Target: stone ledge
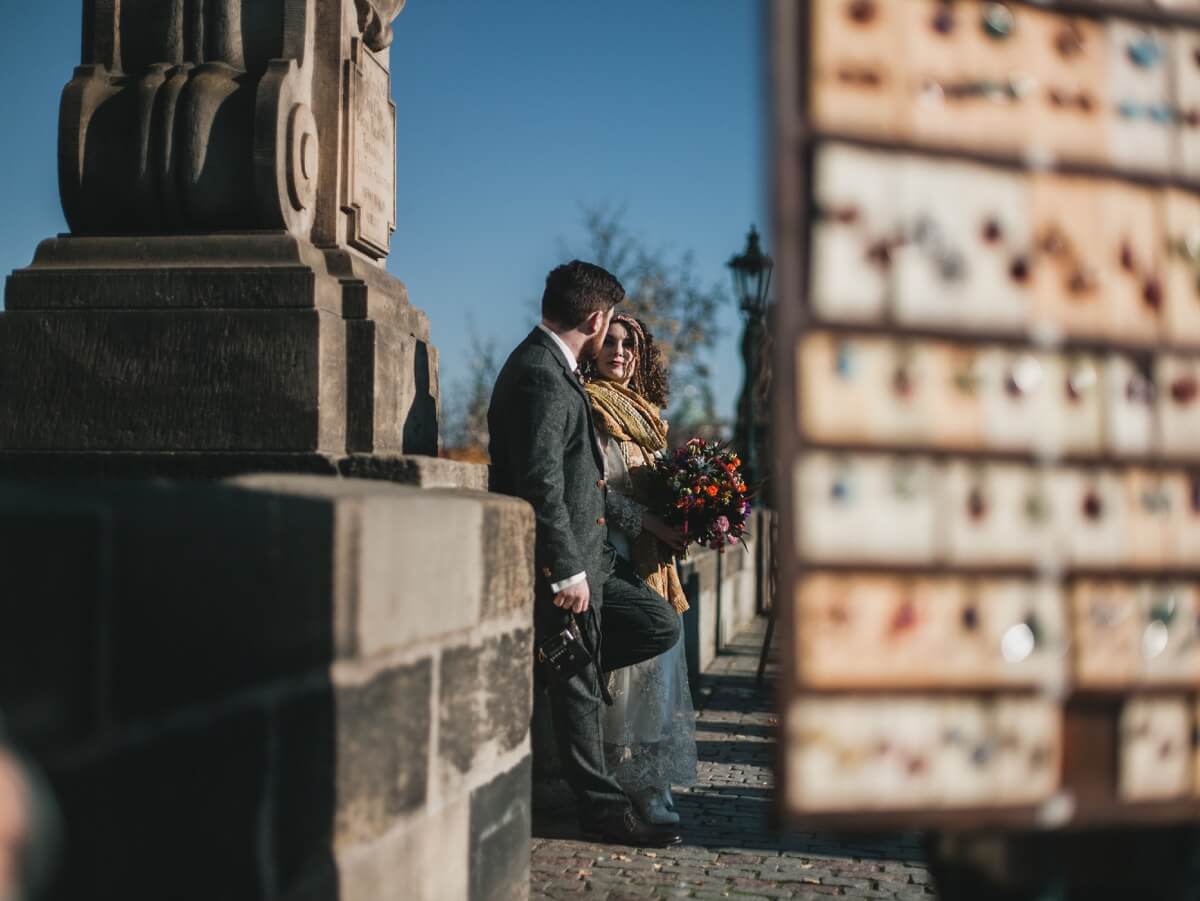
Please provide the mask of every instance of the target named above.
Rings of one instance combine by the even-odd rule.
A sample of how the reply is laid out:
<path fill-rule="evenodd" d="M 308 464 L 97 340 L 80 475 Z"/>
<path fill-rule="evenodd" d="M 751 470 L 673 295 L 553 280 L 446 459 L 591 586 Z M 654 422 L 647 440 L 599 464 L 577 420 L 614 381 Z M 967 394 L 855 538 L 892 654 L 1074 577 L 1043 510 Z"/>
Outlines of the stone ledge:
<path fill-rule="evenodd" d="M 39 479 L 75 478 L 86 479 L 118 478 L 222 479 L 264 474 L 325 475 L 379 481 L 429 488 L 454 488 L 487 491 L 487 470 L 485 466 L 420 455 L 378 454 L 339 455 L 326 453 L 161 451 L 0 451 L 0 477 Z"/>
<path fill-rule="evenodd" d="M 343 476 L 362 479 L 383 480 L 400 484 L 431 488 L 459 488 L 487 492 L 488 482 L 487 466 L 465 463 L 435 457 L 415 455 L 353 454 L 336 460 L 337 472 Z"/>
<path fill-rule="evenodd" d="M 506 626 L 532 598 L 532 570 L 505 582 L 519 597 L 493 618 L 481 600 L 488 578 L 484 547 L 525 541 L 526 528 L 493 535 L 483 527 L 488 510 L 514 508 L 514 522 L 526 524 L 531 515 L 521 501 L 458 489 L 422 489 L 376 481 L 276 474 L 254 476 L 221 484 L 159 481 L 57 481 L 0 484 L 0 524 L 6 528 L 6 592 L 40 598 L 43 609 L 89 611 L 104 645 L 40 680 L 38 708 L 21 717 L 30 735 L 60 743 L 98 717 L 127 725 L 315 672 L 335 660 L 369 660 L 447 640 L 461 643 L 470 631 Z M 35 515 L 73 521 L 81 516 L 99 527 L 61 533 L 64 541 L 19 542 L 20 528 Z M 89 555 L 108 562 L 82 585 L 63 588 L 60 599 L 45 595 L 59 584 L 43 575 Z M 87 684 L 109 684 L 103 711 L 93 711 Z M 6 644 L 0 634 L 0 650 L 19 658 L 22 645 Z M 105 662 L 96 676 L 90 675 L 89 659 Z M 87 638 L 64 639 L 63 653 Z M 55 716 L 37 723 L 38 711 L 53 711 Z M 121 601 L 98 609 L 105 597 Z"/>

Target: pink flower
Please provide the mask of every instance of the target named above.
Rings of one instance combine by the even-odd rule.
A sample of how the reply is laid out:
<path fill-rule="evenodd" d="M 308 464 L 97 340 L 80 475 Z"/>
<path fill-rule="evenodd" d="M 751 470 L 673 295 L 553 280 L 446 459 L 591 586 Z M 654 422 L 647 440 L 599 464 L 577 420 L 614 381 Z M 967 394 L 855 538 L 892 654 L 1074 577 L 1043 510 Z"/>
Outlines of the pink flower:
<path fill-rule="evenodd" d="M 726 516 L 722 515 L 717 518 L 714 524 L 715 528 L 719 534 L 723 535 L 729 531 L 730 523 Z"/>

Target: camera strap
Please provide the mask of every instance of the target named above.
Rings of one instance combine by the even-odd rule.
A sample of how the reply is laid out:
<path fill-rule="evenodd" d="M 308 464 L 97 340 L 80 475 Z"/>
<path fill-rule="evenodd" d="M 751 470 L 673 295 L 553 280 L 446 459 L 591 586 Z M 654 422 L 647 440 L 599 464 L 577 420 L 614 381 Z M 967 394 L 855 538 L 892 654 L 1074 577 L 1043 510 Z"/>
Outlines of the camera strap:
<path fill-rule="evenodd" d="M 607 687 L 607 682 L 601 661 L 601 640 L 600 625 L 595 613 L 595 607 L 590 604 L 587 613 L 590 617 L 596 639 L 594 648 L 590 646 L 588 638 L 589 628 L 581 629 L 581 634 L 586 648 L 596 668 L 601 698 L 607 706 L 613 706 L 613 701 Z"/>

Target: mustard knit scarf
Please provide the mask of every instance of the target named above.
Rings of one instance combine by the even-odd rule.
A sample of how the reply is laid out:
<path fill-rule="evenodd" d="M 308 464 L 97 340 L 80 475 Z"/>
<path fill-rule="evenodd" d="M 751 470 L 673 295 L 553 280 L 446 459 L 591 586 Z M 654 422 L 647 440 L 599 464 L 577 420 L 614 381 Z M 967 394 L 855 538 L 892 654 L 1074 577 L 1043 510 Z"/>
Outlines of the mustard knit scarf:
<path fill-rule="evenodd" d="M 627 465 L 636 500 L 645 503 L 648 499 L 648 479 L 653 473 L 652 462 L 655 454 L 666 448 L 668 425 L 661 417 L 657 408 L 639 394 L 614 382 L 599 380 L 586 385 L 598 427 L 619 443 Z M 672 556 L 653 534 L 644 530 L 634 542 L 634 564 L 640 576 L 681 615 L 690 608 Z"/>
<path fill-rule="evenodd" d="M 597 380 L 585 385 L 596 415 L 607 433 L 620 441 L 632 441 L 651 455 L 666 448 L 667 425 L 660 416 L 656 407 L 636 392 L 611 381 Z"/>

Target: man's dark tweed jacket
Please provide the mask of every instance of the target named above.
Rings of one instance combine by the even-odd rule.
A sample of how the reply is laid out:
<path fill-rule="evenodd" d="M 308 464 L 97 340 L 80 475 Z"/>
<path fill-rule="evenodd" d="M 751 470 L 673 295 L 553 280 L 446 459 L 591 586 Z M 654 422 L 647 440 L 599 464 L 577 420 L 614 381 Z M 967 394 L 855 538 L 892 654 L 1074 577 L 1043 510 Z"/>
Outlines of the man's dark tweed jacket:
<path fill-rule="evenodd" d="M 602 458 L 594 430 L 587 395 L 552 338 L 537 327 L 509 356 L 497 379 L 488 413 L 491 490 L 527 500 L 536 511 L 536 544 L 535 557 L 539 620 L 549 612 L 550 585 L 586 571 L 594 603 L 599 604 L 609 565 L 606 561 L 605 493 Z"/>

